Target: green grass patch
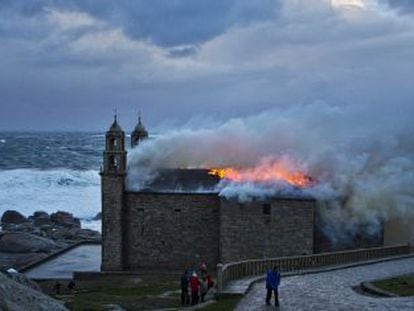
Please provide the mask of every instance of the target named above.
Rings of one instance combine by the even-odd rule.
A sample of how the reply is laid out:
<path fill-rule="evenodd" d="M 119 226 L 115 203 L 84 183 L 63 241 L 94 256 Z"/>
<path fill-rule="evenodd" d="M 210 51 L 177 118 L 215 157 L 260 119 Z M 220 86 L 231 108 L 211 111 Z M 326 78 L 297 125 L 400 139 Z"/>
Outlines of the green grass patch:
<path fill-rule="evenodd" d="M 401 276 L 400 277 L 388 279 L 378 281 L 371 283 L 375 286 L 386 291 L 396 294 L 400 296 L 413 296 L 414 294 L 414 274 L 409 275 Z"/>
<path fill-rule="evenodd" d="M 62 285 L 61 295 L 56 295 L 53 290 L 54 281 L 46 281 L 39 283 L 44 291 L 57 299 L 65 301 L 66 306 L 71 310 L 104 310 L 106 305 L 115 304 L 120 306 L 127 310 L 144 310 L 179 307 L 180 301 L 178 292 L 180 287 L 179 280 L 175 277 L 168 276 L 162 277 L 112 276 L 104 276 L 101 278 L 92 280 L 78 281 L 76 285 L 76 291 L 72 293 L 67 289 L 67 282 L 61 281 Z"/>
<path fill-rule="evenodd" d="M 230 295 L 222 297 L 215 303 L 207 306 L 207 307 L 201 309 L 204 311 L 225 311 L 234 310 L 234 309 L 238 303 L 239 303 L 243 296 L 239 295 Z"/>

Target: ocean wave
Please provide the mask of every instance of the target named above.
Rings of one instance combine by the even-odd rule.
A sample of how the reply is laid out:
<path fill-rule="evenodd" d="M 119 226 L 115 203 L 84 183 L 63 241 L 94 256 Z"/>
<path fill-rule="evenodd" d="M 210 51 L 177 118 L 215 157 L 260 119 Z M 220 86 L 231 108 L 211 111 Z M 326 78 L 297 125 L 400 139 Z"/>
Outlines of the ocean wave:
<path fill-rule="evenodd" d="M 27 169 L 12 169 L 10 170 L 0 170 L 0 213 L 10 209 L 18 211 L 27 216 L 32 214 L 36 211 L 41 210 L 51 213 L 60 210 L 67 211 L 73 213 L 76 217 L 87 218 L 93 217 L 96 213 L 100 211 L 100 178 L 97 170 L 81 170 L 59 169 L 49 170 Z"/>

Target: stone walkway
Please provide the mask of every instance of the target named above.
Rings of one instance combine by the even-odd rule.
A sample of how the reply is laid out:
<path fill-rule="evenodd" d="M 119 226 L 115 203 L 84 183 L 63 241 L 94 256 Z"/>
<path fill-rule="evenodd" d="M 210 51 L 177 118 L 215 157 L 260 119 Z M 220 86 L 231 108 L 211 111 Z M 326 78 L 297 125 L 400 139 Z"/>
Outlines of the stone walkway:
<path fill-rule="evenodd" d="M 414 310 L 414 297 L 398 298 L 376 298 L 358 294 L 351 288 L 358 285 L 363 281 L 367 281 L 391 277 L 409 273 L 414 273 L 414 258 L 404 259 L 362 266 L 327 272 L 306 275 L 294 276 L 283 278 L 279 290 L 280 306 L 279 310 L 345 310 L 396 310 L 400 311 L 407 310 Z M 244 297 L 235 310 L 240 311 L 263 310 L 276 310 L 275 307 L 267 307 L 264 302 L 265 290 L 265 282 L 259 282 L 253 286 L 250 292 Z"/>

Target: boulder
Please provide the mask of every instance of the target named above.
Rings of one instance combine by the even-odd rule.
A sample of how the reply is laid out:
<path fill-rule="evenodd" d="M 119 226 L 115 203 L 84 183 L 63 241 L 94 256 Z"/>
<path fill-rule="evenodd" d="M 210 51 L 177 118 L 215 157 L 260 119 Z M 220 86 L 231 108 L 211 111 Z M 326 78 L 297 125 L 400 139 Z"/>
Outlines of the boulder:
<path fill-rule="evenodd" d="M 66 240 L 77 240 L 77 233 L 79 229 L 70 227 L 57 226 L 59 227 L 53 227 L 43 231 L 46 232 L 48 237 L 52 239 L 57 241 Z"/>
<path fill-rule="evenodd" d="M 102 214 L 103 213 L 99 212 L 91 219 L 95 221 L 97 220 L 101 220 L 102 218 Z"/>
<path fill-rule="evenodd" d="M 51 218 L 49 214 L 43 211 L 37 211 L 32 215 L 34 216 L 29 217 L 33 222 L 34 225 L 38 227 L 51 224 Z"/>
<path fill-rule="evenodd" d="M 87 241 L 100 242 L 101 240 L 101 236 L 100 232 L 94 230 L 88 229 L 82 229 L 77 232 L 77 239 Z"/>
<path fill-rule="evenodd" d="M 33 218 L 50 218 L 49 214 L 47 212 L 43 211 L 36 211 L 35 213 L 34 211 Z"/>
<path fill-rule="evenodd" d="M 101 241 L 101 234 L 97 231 L 87 229 L 69 228 L 63 227 L 55 228 L 51 230 L 46 231 L 48 237 L 54 240 L 59 241 L 71 240 L 72 241 L 92 241 L 97 242 Z"/>
<path fill-rule="evenodd" d="M 23 223 L 18 224 L 14 223 L 10 223 L 4 224 L 2 226 L 3 231 L 26 232 L 30 232 L 31 233 L 37 230 L 31 222 L 25 222 Z"/>
<path fill-rule="evenodd" d="M 28 233 L 18 232 L 5 232 L 0 238 L 0 252 L 19 253 L 35 253 L 40 252 L 49 253 L 59 248 L 59 245 L 55 242 L 49 239 L 36 235 Z"/>
<path fill-rule="evenodd" d="M 68 309 L 64 307 L 63 303 L 48 296 L 32 288 L 19 283 L 1 273 L 0 274 L 0 310 L 30 310 L 34 311 L 47 310 L 63 311 Z"/>
<path fill-rule="evenodd" d="M 7 210 L 2 216 L 1 221 L 2 225 L 13 224 L 21 224 L 29 221 L 28 220 L 28 219 L 20 213 L 14 210 Z"/>
<path fill-rule="evenodd" d="M 30 279 L 24 275 L 13 269 L 8 269 L 8 276 L 16 282 L 23 285 L 31 288 L 38 291 L 42 292 L 41 288 L 38 283 Z"/>
<path fill-rule="evenodd" d="M 81 219 L 73 217 L 73 214 L 67 212 L 61 211 L 57 211 L 59 212 L 53 213 L 51 214 L 50 218 L 53 223 L 60 226 L 69 227 L 74 227 L 79 228 L 81 227 L 80 220 Z"/>

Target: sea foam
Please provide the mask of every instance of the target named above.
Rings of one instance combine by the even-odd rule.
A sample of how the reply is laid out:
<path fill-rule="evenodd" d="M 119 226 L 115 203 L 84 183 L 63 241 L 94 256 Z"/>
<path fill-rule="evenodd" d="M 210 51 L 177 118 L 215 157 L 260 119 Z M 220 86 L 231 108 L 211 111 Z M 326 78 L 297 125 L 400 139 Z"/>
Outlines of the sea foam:
<path fill-rule="evenodd" d="M 97 170 L 80 170 L 60 169 L 48 170 L 26 169 L 13 169 L 9 170 L 0 170 L 0 213 L 2 214 L 7 210 L 16 210 L 28 217 L 34 212 L 41 210 L 50 213 L 60 210 L 72 213 L 77 217 L 89 219 L 97 214 L 100 210 L 100 178 Z"/>

